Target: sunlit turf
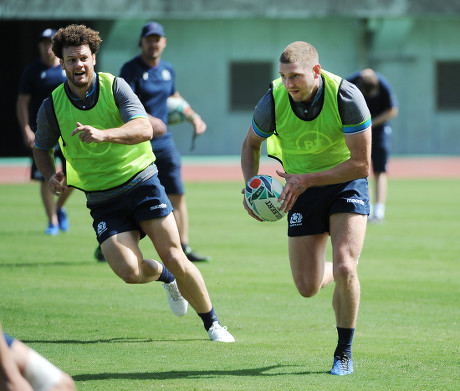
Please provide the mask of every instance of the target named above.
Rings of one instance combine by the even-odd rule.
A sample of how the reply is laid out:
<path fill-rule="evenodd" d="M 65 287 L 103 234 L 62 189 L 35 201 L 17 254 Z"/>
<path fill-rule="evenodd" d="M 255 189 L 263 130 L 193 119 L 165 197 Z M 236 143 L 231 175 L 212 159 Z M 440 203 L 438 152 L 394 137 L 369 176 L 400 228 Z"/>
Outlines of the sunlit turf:
<path fill-rule="evenodd" d="M 292 281 L 287 254 L 286 222 L 260 223 L 249 218 L 242 207 L 241 183 L 186 183 L 191 243 L 198 252 L 212 256 L 212 262 L 197 264 L 204 277 L 218 316 L 238 341 L 234 344 L 210 343 L 199 318 L 191 308 L 184 318 L 177 318 L 170 312 L 163 288 L 157 283 L 136 286 L 124 284 L 105 263 L 97 263 L 93 257 L 96 241 L 83 194 L 74 192 L 67 207 L 71 224 L 69 232 L 50 238 L 43 234 L 46 224 L 37 184 L 0 185 L 0 317 L 4 330 L 21 339 L 72 375 L 80 390 L 229 390 L 233 391 L 272 390 L 457 390 L 460 383 L 459 363 L 460 275 L 460 180 L 391 180 L 385 224 L 369 225 L 359 269 L 362 293 L 359 319 L 353 349 L 355 372 L 352 376 L 337 377 L 329 375 L 336 338 L 335 323 L 331 303 L 333 284 L 312 299 L 299 297 Z M 145 239 L 140 243 L 146 257 L 157 257 L 151 243 Z"/>

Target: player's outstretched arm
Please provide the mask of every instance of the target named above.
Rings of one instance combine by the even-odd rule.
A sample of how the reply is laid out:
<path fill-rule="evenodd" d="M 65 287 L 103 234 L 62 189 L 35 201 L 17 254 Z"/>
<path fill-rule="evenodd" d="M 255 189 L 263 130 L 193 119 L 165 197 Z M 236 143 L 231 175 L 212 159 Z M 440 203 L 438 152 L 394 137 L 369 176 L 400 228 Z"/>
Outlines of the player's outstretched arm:
<path fill-rule="evenodd" d="M 153 136 L 153 129 L 150 121 L 146 118 L 136 118 L 117 128 L 103 129 L 97 129 L 90 125 L 86 125 L 79 122 L 76 123 L 76 128 L 70 135 L 79 137 L 82 142 L 87 143 L 99 143 L 106 142 L 131 145 L 138 144 L 142 142 L 151 140 Z M 163 122 L 160 123 L 165 126 Z"/>

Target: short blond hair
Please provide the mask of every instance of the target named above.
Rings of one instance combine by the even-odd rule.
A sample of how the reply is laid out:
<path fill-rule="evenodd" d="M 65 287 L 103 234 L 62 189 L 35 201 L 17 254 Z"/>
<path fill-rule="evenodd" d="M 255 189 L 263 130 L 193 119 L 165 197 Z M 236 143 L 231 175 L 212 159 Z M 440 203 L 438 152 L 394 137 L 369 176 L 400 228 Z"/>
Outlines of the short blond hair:
<path fill-rule="evenodd" d="M 279 61 L 280 63 L 289 64 L 293 63 L 298 62 L 306 66 L 313 66 L 319 63 L 319 56 L 317 51 L 315 47 L 308 42 L 300 41 L 296 41 L 291 43 L 285 48 L 280 56 Z"/>

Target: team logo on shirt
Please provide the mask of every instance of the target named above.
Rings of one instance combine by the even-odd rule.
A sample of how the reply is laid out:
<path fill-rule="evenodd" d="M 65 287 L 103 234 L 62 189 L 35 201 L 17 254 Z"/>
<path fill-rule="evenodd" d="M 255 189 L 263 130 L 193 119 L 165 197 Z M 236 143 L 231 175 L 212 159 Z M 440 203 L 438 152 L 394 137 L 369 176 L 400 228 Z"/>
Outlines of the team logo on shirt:
<path fill-rule="evenodd" d="M 143 80 L 148 80 L 149 74 L 148 72 L 144 72 L 142 76 Z"/>
<path fill-rule="evenodd" d="M 303 217 L 301 213 L 293 213 L 290 219 L 289 224 L 292 228 L 294 226 L 298 226 L 302 225 L 302 223 Z"/>
<path fill-rule="evenodd" d="M 163 80 L 167 81 L 171 80 L 172 76 L 171 78 L 171 72 L 170 74 L 169 70 L 165 69 L 163 70 L 162 71 L 162 76 Z"/>
<path fill-rule="evenodd" d="M 323 151 L 333 144 L 331 138 L 324 134 L 320 131 L 312 131 L 303 133 L 297 137 L 296 142 L 296 146 L 301 150 L 306 151 L 310 153 L 319 153 Z"/>
<path fill-rule="evenodd" d="M 101 223 L 100 221 L 97 227 L 97 235 L 99 236 L 107 230 L 106 222 L 105 221 L 101 221 Z"/>

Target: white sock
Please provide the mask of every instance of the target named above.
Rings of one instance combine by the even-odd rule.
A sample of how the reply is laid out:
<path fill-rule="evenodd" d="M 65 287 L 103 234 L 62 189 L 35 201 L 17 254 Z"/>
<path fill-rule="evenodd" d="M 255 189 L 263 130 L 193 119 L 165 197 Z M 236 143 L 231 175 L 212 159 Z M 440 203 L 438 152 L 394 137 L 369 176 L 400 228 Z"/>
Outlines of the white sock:
<path fill-rule="evenodd" d="M 381 203 L 376 203 L 375 206 L 374 210 L 374 214 L 375 218 L 380 219 L 384 219 L 385 215 L 385 205 Z"/>

